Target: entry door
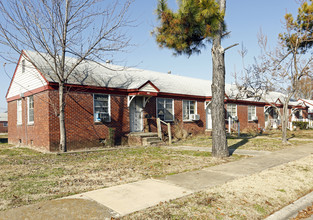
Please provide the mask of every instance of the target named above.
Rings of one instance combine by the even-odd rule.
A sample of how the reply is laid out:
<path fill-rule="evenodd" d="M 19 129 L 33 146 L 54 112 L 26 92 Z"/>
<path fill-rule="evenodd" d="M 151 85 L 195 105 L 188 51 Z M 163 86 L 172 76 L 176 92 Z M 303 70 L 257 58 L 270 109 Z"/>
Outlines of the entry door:
<path fill-rule="evenodd" d="M 141 132 L 143 129 L 143 97 L 136 97 L 131 101 L 130 108 L 130 131 L 133 132 Z"/>
<path fill-rule="evenodd" d="M 211 112 L 211 108 L 208 106 L 206 109 L 206 129 L 208 130 L 212 130 L 212 121 Z"/>

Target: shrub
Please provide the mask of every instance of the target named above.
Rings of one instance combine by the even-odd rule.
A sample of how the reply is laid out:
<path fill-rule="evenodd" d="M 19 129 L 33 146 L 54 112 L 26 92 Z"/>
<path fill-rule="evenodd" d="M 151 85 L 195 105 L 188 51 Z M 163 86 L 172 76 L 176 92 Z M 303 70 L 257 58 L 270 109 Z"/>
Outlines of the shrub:
<path fill-rule="evenodd" d="M 175 123 L 173 127 L 174 127 L 174 133 L 173 135 L 176 139 L 181 140 L 181 139 L 185 140 L 188 136 L 189 135 L 187 131 L 183 128 L 183 123 L 178 121 L 179 120 L 175 120 Z"/>
<path fill-rule="evenodd" d="M 307 122 L 299 121 L 295 121 L 291 123 L 294 125 L 292 126 L 295 126 L 301 130 L 309 129 L 308 128 L 309 123 Z"/>

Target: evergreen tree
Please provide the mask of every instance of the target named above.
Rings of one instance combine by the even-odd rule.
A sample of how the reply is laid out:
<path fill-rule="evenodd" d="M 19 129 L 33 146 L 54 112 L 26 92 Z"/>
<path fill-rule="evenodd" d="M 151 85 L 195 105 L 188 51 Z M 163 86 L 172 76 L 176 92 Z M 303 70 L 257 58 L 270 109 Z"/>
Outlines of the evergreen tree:
<path fill-rule="evenodd" d="M 166 0 L 159 0 L 158 4 L 157 13 L 160 24 L 155 33 L 157 41 L 160 47 L 166 47 L 174 50 L 174 54 L 179 55 L 184 54 L 189 56 L 193 54 L 198 54 L 204 49 L 207 43 L 212 42 L 213 79 L 212 80 L 212 122 L 213 127 L 212 136 L 213 140 L 212 147 L 212 155 L 215 157 L 225 157 L 229 156 L 226 137 L 225 124 L 224 100 L 225 90 L 225 68 L 224 57 L 225 49 L 221 45 L 221 39 L 225 34 L 225 30 L 224 15 L 226 7 L 226 0 L 178 0 L 179 8 L 177 12 L 173 12 L 168 6 Z"/>

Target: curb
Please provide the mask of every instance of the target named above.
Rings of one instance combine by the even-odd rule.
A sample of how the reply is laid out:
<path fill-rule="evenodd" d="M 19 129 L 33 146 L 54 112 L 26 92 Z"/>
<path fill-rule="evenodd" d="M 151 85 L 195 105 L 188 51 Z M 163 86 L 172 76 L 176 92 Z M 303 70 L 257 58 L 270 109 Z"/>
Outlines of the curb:
<path fill-rule="evenodd" d="M 293 218 L 297 216 L 298 212 L 312 205 L 313 201 L 313 191 L 305 196 L 299 199 L 293 203 L 285 207 L 266 218 L 265 220 L 282 220 L 289 219 Z"/>

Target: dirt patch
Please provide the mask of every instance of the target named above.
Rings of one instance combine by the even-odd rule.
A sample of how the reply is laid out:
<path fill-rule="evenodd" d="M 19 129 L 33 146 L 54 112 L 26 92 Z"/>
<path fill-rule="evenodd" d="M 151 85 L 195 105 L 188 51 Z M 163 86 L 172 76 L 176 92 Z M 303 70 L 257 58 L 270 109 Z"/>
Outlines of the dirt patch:
<path fill-rule="evenodd" d="M 125 219 L 262 219 L 272 213 L 282 208 L 313 190 L 313 155 L 300 160 L 292 162 L 263 171 L 263 172 L 235 180 L 214 188 L 191 195 L 183 198 L 160 204 L 157 206 L 125 217 Z"/>
<path fill-rule="evenodd" d="M 110 210 L 94 201 L 87 200 L 81 199 L 64 199 L 60 200 L 46 201 L 37 204 L 26 206 L 21 207 L 4 212 L 0 212 L 0 220 L 17 220 L 28 219 L 37 220 L 41 219 L 50 220 L 55 220 L 57 215 L 57 219 L 77 220 L 94 219 L 111 219 L 111 216 L 114 216 L 114 213 Z"/>

